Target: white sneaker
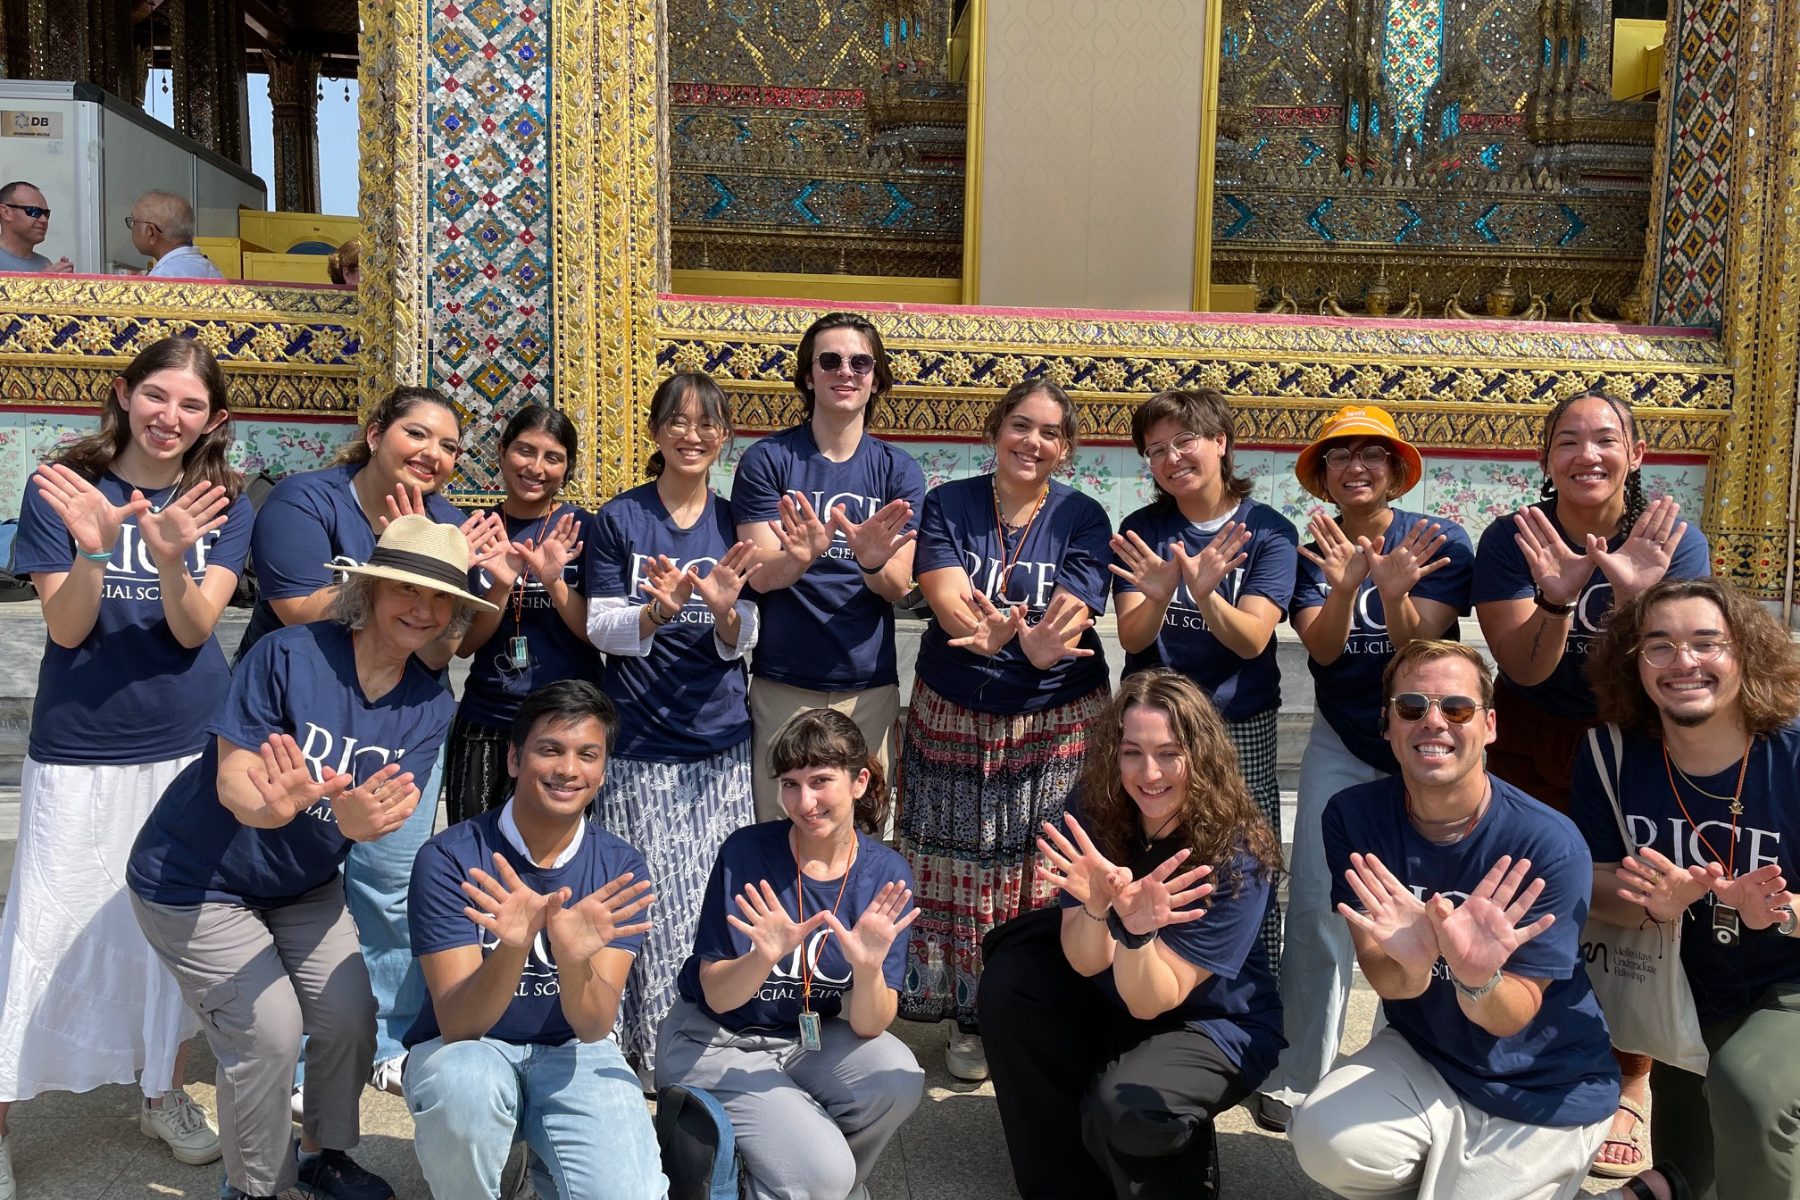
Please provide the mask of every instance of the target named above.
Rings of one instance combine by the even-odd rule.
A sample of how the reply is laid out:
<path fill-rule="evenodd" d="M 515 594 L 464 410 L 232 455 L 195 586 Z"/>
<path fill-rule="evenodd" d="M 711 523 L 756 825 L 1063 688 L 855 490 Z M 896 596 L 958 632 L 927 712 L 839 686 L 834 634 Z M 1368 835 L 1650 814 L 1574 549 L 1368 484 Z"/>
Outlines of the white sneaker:
<path fill-rule="evenodd" d="M 211 1124 L 206 1110 L 195 1102 L 181 1088 L 165 1093 L 161 1107 L 152 1107 L 148 1099 L 142 1100 L 140 1110 L 140 1130 L 145 1137 L 159 1138 L 168 1145 L 177 1161 L 191 1165 L 202 1165 L 218 1160 L 222 1153 L 218 1134 Z"/>
<path fill-rule="evenodd" d="M 989 1072 L 982 1041 L 979 1035 L 968 1035 L 959 1030 L 952 1030 L 946 1049 L 947 1067 L 951 1075 L 960 1080 L 972 1082 L 978 1082 L 988 1079 Z"/>
<path fill-rule="evenodd" d="M 16 1200 L 16 1187 L 12 1169 L 10 1135 L 0 1136 L 0 1200 Z"/>
<path fill-rule="evenodd" d="M 406 1056 L 405 1053 L 377 1063 L 373 1067 L 369 1085 L 377 1090 L 384 1091 L 398 1097 L 404 1097 L 402 1082 Z"/>

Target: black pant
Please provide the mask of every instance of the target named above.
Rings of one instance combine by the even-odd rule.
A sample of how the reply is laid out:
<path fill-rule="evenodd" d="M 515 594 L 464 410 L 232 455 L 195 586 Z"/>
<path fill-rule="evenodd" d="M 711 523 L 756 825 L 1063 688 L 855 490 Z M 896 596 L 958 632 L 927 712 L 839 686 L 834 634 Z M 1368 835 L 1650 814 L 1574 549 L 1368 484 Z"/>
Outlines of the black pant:
<path fill-rule="evenodd" d="M 446 764 L 444 794 L 448 824 L 452 825 L 502 806 L 512 791 L 513 781 L 507 769 L 507 751 L 510 740 L 510 730 L 499 729 L 467 719 L 459 709 L 451 726 Z"/>
<path fill-rule="evenodd" d="M 1060 943 L 1061 911 L 1051 908 L 1022 916 L 989 933 L 977 999 L 984 1044 L 1019 1194 L 1027 1200 L 1089 1200 L 1110 1195 L 1141 1200 L 1201 1200 L 1214 1194 L 1207 1182 L 1215 1169 L 1213 1117 L 1243 1100 L 1251 1090 L 1241 1072 L 1208 1036 L 1173 1017 L 1137 1021 L 1069 965 Z"/>

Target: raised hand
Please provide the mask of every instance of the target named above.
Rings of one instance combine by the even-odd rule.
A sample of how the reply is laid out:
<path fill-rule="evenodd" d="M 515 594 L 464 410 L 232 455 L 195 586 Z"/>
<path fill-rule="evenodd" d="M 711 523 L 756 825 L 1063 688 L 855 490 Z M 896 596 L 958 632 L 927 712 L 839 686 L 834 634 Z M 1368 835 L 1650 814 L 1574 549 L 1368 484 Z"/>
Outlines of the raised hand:
<path fill-rule="evenodd" d="M 1171 925 L 1191 922 L 1203 918 L 1206 909 L 1188 907 L 1213 892 L 1213 886 L 1199 882 L 1212 872 L 1211 866 L 1203 864 L 1176 875 L 1175 871 L 1190 855 L 1190 850 L 1184 849 L 1172 855 L 1143 877 L 1128 884 L 1119 893 L 1112 906 L 1129 932 L 1140 935 Z"/>
<path fill-rule="evenodd" d="M 1346 880 L 1364 908 L 1362 913 L 1341 902 L 1336 909 L 1354 927 L 1371 937 L 1387 956 L 1411 974 L 1430 973 L 1440 955 L 1437 933 L 1422 903 L 1375 855 L 1352 854 Z"/>
<path fill-rule="evenodd" d="M 821 520 L 809 501 L 799 493 L 783 494 L 778 504 L 779 519 L 770 523 L 783 554 L 807 568 L 830 547 L 834 535 L 832 526 Z"/>
<path fill-rule="evenodd" d="M 1023 617 L 1024 607 L 999 609 L 983 592 L 977 590 L 965 597 L 977 622 L 975 631 L 964 637 L 949 640 L 948 646 L 968 649 L 982 656 L 991 657 L 999 652 L 1016 634 Z"/>
<path fill-rule="evenodd" d="M 905 912 L 912 899 L 912 890 L 896 880 L 884 885 L 858 918 L 854 927 L 847 929 L 831 910 L 822 910 L 823 923 L 838 939 L 844 957 L 854 971 L 880 971 L 893 942 L 918 916 L 918 908 Z"/>
<path fill-rule="evenodd" d="M 1405 536 L 1392 550 L 1385 553 L 1368 538 L 1359 538 L 1359 545 L 1375 587 L 1382 596 L 1396 598 L 1409 594 L 1422 579 L 1448 565 L 1448 557 L 1434 558 L 1448 541 L 1439 524 L 1421 519 L 1414 524 Z"/>
<path fill-rule="evenodd" d="M 274 734 L 260 747 L 261 769 L 252 767 L 248 773 L 248 779 L 259 795 L 270 818 L 270 827 L 281 827 L 321 801 L 339 795 L 355 781 L 350 776 L 333 774 L 325 780 L 315 780 L 308 769 L 297 742 L 290 734 Z"/>
<path fill-rule="evenodd" d="M 1247 561 L 1248 556 L 1244 549 L 1253 534 L 1246 523 L 1228 522 L 1198 555 L 1189 555 L 1183 542 L 1177 541 L 1171 544 L 1171 555 L 1180 565 L 1190 595 L 1197 604 L 1207 595 L 1215 592 L 1228 575 Z"/>
<path fill-rule="evenodd" d="M 1165 605 L 1172 600 L 1183 576 L 1181 563 L 1172 558 L 1165 559 L 1133 530 L 1111 537 L 1110 545 L 1123 564 L 1109 564 L 1109 570 L 1135 587 L 1149 600 Z"/>
<path fill-rule="evenodd" d="M 1712 889 L 1713 878 L 1704 865 L 1698 864 L 1685 868 L 1676 866 L 1671 860 L 1651 847 L 1642 847 L 1636 856 L 1626 856 L 1615 872 L 1622 886 L 1617 891 L 1617 896 L 1641 906 L 1658 922 L 1667 922 L 1679 919 L 1688 907 Z"/>
<path fill-rule="evenodd" d="M 1789 904 L 1794 898 L 1788 891 L 1779 864 L 1771 863 L 1728 881 L 1715 863 L 1711 872 L 1711 890 L 1717 895 L 1719 903 L 1737 910 L 1745 926 L 1753 930 L 1764 929 L 1784 919 L 1785 914 L 1773 912 L 1775 907 Z"/>
<path fill-rule="evenodd" d="M 525 568 L 542 583 L 548 584 L 560 578 L 567 564 L 581 552 L 583 545 L 578 524 L 573 513 L 565 512 L 557 523 L 536 539 L 528 538 L 522 542 L 510 544 L 510 549 L 519 556 Z"/>
<path fill-rule="evenodd" d="M 387 515 L 378 518 L 378 532 L 384 532 L 392 520 L 409 515 L 427 515 L 423 490 L 415 485 L 397 483 L 392 494 L 385 497 Z"/>
<path fill-rule="evenodd" d="M 691 590 L 699 595 L 717 621 L 724 621 L 739 598 L 744 584 L 761 566 L 757 561 L 757 548 L 754 542 L 747 540 L 736 543 L 725 553 L 704 577 L 690 568 L 692 579 Z"/>
<path fill-rule="evenodd" d="M 649 932 L 650 921 L 631 921 L 654 902 L 649 881 L 632 882 L 634 874 L 627 872 L 571 905 L 572 889 L 563 888 L 547 897 L 545 922 L 551 947 L 557 962 L 571 964 L 586 961 L 617 939 Z"/>
<path fill-rule="evenodd" d="M 860 524 L 850 521 L 844 504 L 834 507 L 831 514 L 832 525 L 843 533 L 846 541 L 859 566 L 867 572 L 879 572 L 900 548 L 917 537 L 917 531 L 904 528 L 912 516 L 911 504 L 903 499 L 895 499 L 886 504 L 872 516 Z"/>
<path fill-rule="evenodd" d="M 1064 821 L 1069 831 L 1067 837 L 1048 822 L 1043 823 L 1044 836 L 1036 840 L 1042 861 L 1034 870 L 1037 878 L 1063 891 L 1087 907 L 1091 916 L 1112 906 L 1118 893 L 1132 882 L 1129 869 L 1114 864 L 1101 853 L 1074 817 L 1065 814 Z"/>
<path fill-rule="evenodd" d="M 1321 510 L 1313 513 L 1308 524 L 1308 530 L 1317 546 L 1316 551 L 1303 545 L 1297 549 L 1300 555 L 1321 569 L 1327 587 L 1332 591 L 1357 588 L 1369 574 L 1370 563 L 1361 540 L 1354 542 L 1345 534 L 1330 515 Z"/>
<path fill-rule="evenodd" d="M 134 490 L 128 503 L 116 506 L 90 482 L 62 463 L 40 465 L 33 477 L 33 482 L 43 499 L 61 519 L 80 552 L 85 554 L 111 552 L 116 546 L 123 523 L 132 516 L 147 513 L 152 503 Z"/>
<path fill-rule="evenodd" d="M 1526 505 L 1516 513 L 1514 540 L 1524 557 L 1529 572 L 1545 599 L 1554 604 L 1573 604 L 1592 575 L 1595 564 L 1586 552 L 1578 553 L 1569 547 L 1542 509 Z"/>
<path fill-rule="evenodd" d="M 1528 925 L 1520 926 L 1546 885 L 1542 878 L 1524 884 L 1530 868 L 1529 859 L 1501 856 L 1474 891 L 1459 907 L 1440 893 L 1424 906 L 1437 933 L 1438 948 L 1451 972 L 1468 987 L 1486 985 L 1518 948 L 1547 930 L 1555 922 L 1555 914 L 1546 914 Z"/>
<path fill-rule="evenodd" d="M 501 853 L 493 853 L 494 875 L 476 867 L 470 870 L 470 881 L 464 881 L 460 886 L 473 903 L 463 911 L 477 926 L 494 937 L 500 944 L 516 950 L 528 950 L 538 933 L 545 928 L 549 898 L 527 887 Z"/>
<path fill-rule="evenodd" d="M 746 885 L 742 894 L 734 897 L 743 917 L 727 913 L 727 922 L 750 939 L 754 951 L 771 963 L 778 962 L 801 946 L 807 936 L 822 925 L 828 910 L 822 910 L 798 924 L 787 913 L 774 889 L 765 880 L 758 885 Z"/>
<path fill-rule="evenodd" d="M 1070 639 L 1092 627 L 1094 622 L 1086 606 L 1072 595 L 1062 593 L 1053 596 L 1046 611 L 1036 624 L 1028 624 L 1024 605 L 1014 607 L 1012 621 L 1022 649 L 1031 663 L 1040 670 L 1048 670 L 1064 659 L 1093 656 L 1094 650 L 1066 644 Z"/>
<path fill-rule="evenodd" d="M 697 577 L 691 572 L 681 570 L 668 556 L 657 556 L 644 562 L 645 579 L 641 588 L 657 607 L 657 616 L 672 619 L 685 607 L 694 590 Z"/>
<path fill-rule="evenodd" d="M 1680 505 L 1671 497 L 1665 496 L 1649 503 L 1617 551 L 1608 551 L 1605 539 L 1589 534 L 1587 540 L 1587 555 L 1612 585 L 1616 604 L 1630 600 L 1663 578 L 1670 566 L 1673 554 L 1686 532 L 1688 523 L 1679 521 Z"/>
<path fill-rule="evenodd" d="M 331 805 L 340 833 L 352 842 L 367 842 L 377 840 L 399 828 L 414 813 L 421 796 L 410 772 L 402 773 L 400 765 L 395 761 L 383 767 L 362 784 L 348 789 L 332 798 Z M 328 777 L 333 774 L 329 768 L 323 768 Z"/>
<path fill-rule="evenodd" d="M 225 525 L 229 501 L 224 487 L 209 483 L 200 485 L 170 502 L 159 512 L 152 510 L 141 513 L 138 519 L 139 532 L 153 562 L 159 566 L 175 567 L 185 565 L 185 554 L 204 537 Z"/>
<path fill-rule="evenodd" d="M 471 515 L 458 528 L 467 543 L 472 561 L 484 557 L 495 545 L 510 545 L 504 520 L 496 511 Z"/>

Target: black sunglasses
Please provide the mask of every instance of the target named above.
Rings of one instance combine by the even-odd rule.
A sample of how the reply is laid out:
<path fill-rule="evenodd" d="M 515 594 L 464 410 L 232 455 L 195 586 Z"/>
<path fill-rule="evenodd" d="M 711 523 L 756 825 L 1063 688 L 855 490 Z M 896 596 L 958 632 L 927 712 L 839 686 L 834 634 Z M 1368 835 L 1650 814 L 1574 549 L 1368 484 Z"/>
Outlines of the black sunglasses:
<path fill-rule="evenodd" d="M 34 205 L 22 205 L 6 202 L 4 206 L 24 213 L 30 219 L 48 218 L 51 214 L 51 208 Z"/>
<path fill-rule="evenodd" d="M 1446 721 L 1451 724 L 1462 725 L 1470 722 L 1482 706 L 1476 699 L 1462 695 L 1453 695 L 1438 697 L 1409 692 L 1394 696 L 1391 702 L 1398 717 L 1406 722 L 1416 722 L 1424 719 L 1431 705 L 1435 704 Z"/>
<path fill-rule="evenodd" d="M 875 366 L 875 360 L 872 355 L 864 353 L 849 355 L 848 362 L 853 373 L 858 376 L 865 376 L 871 374 Z M 846 358 L 838 352 L 827 351 L 816 354 L 815 363 L 820 369 L 827 372 L 836 372 L 841 368 Z"/>

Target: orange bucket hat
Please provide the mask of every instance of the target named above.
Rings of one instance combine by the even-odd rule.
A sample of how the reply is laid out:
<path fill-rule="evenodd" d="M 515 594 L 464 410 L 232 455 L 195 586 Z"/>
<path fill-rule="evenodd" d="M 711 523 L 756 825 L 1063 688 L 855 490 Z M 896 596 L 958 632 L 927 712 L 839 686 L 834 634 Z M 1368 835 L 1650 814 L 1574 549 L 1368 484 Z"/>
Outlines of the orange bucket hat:
<path fill-rule="evenodd" d="M 1394 457 L 1401 467 L 1399 495 L 1409 491 L 1423 478 L 1423 463 L 1420 451 L 1400 437 L 1393 418 L 1387 411 L 1372 405 L 1343 406 L 1327 420 L 1314 440 L 1298 453 L 1295 465 L 1296 476 L 1302 487 L 1317 498 L 1330 501 L 1330 496 L 1315 482 L 1323 477 L 1320 466 L 1326 443 L 1335 439 L 1359 436 L 1377 437 L 1387 442 Z"/>

